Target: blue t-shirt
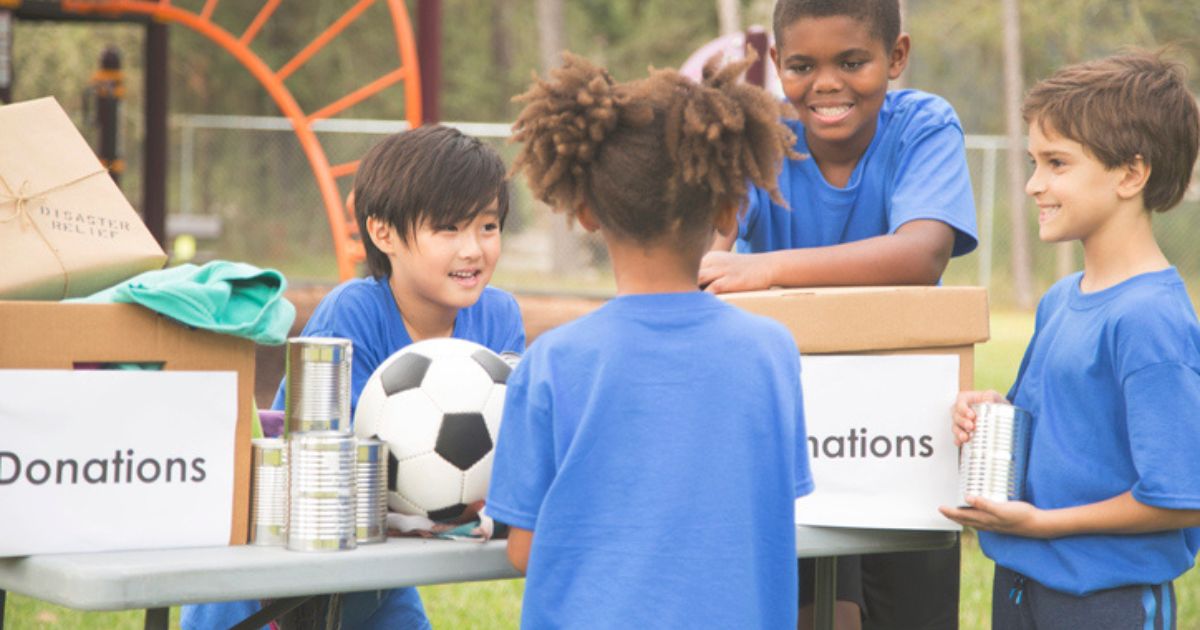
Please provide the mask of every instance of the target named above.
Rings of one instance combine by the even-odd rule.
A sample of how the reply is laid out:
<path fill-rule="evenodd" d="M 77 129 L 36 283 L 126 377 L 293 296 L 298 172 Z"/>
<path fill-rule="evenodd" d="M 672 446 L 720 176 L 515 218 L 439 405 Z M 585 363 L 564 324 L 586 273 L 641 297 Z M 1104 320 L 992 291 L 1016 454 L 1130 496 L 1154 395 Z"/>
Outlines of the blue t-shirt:
<path fill-rule="evenodd" d="M 592 313 L 540 336 L 510 377 L 488 499 L 488 511 L 495 519 L 534 532 L 522 613 L 522 628 L 794 628 L 797 619 L 794 498 L 812 491 L 799 378 L 799 354 L 790 333 L 776 322 L 737 309 L 704 292 L 619 296 Z M 718 352 L 713 340 L 737 351 Z"/>
<path fill-rule="evenodd" d="M 914 90 L 889 92 L 880 111 L 875 136 L 854 169 L 844 189 L 828 184 L 813 158 L 785 160 L 778 181 L 779 191 L 787 206 L 774 203 L 765 189 L 752 187 L 740 224 L 737 252 L 752 253 L 836 245 L 893 233 L 911 220 L 932 219 L 946 223 L 955 230 L 954 257 L 971 252 L 977 244 L 975 210 L 961 126 L 952 107 L 941 97 Z M 785 121 L 797 136 L 796 151 L 806 157 L 809 153 L 803 123 L 793 120 Z"/>
<path fill-rule="evenodd" d="M 1034 416 L 1025 491 L 1028 501 L 1044 510 L 1101 502 L 1129 491 L 1142 504 L 1171 509 L 1200 509 L 1200 339 L 1200 326 L 1181 278 L 1172 268 L 1134 277 L 1108 289 L 1085 294 L 1079 288 L 1081 273 L 1068 276 L 1051 287 L 1038 306 L 1035 331 L 1008 399 Z M 1078 595 L 1120 586 L 1164 583 L 1190 569 L 1200 545 L 1200 529 L 1179 529 L 1147 534 L 1077 535 L 1048 540 L 984 532 L 979 533 L 982 550 L 998 563 L 1056 590 Z"/>
<path fill-rule="evenodd" d="M 350 339 L 354 345 L 351 366 L 351 408 L 355 408 L 361 390 L 378 365 L 397 351 L 412 343 L 386 279 L 352 279 L 339 285 L 324 297 L 302 330 L 302 336 L 342 337 Z M 498 353 L 507 351 L 524 352 L 525 338 L 522 318 L 516 301 L 508 292 L 487 286 L 475 304 L 459 311 L 456 317 L 452 336 L 481 344 Z M 401 588 L 391 590 L 348 593 L 343 597 L 342 627 L 360 629 L 417 629 L 430 627 L 416 588 Z M 204 630 L 230 627 L 261 609 L 257 601 L 237 601 L 182 607 L 181 626 L 187 630 Z M 286 378 L 280 385 L 272 408 L 284 409 Z"/>

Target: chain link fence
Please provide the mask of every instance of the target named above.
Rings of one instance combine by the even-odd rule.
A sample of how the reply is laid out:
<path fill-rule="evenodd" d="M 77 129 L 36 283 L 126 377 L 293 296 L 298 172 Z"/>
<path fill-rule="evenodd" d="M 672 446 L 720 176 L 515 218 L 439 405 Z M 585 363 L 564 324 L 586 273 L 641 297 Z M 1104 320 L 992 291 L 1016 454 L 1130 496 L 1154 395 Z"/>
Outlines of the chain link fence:
<path fill-rule="evenodd" d="M 293 284 L 337 282 L 329 225 L 309 164 L 286 119 L 269 117 L 178 115 L 171 119 L 173 158 L 170 164 L 168 234 L 175 258 L 238 260 L 283 271 Z M 566 219 L 535 202 L 519 177 L 512 185 L 512 209 L 505 228 L 504 251 L 493 283 L 514 292 L 610 296 L 615 289 L 601 241 L 575 226 L 562 227 Z M 987 286 L 994 306 L 1013 307 L 1010 212 L 1007 206 L 1006 139 L 1000 136 L 967 135 L 966 147 L 976 202 L 981 245 L 974 253 L 953 260 L 945 275 L 945 283 Z M 1164 251 L 1196 291 L 1200 278 L 1200 231 L 1200 186 L 1194 184 L 1183 204 L 1154 220 Z M 356 160 L 384 135 L 406 129 L 405 123 L 369 120 L 330 120 L 319 123 L 317 134 L 332 164 Z M 1036 213 L 1027 208 L 1025 229 L 1032 246 L 1031 268 L 1036 296 L 1049 286 L 1063 269 L 1055 246 L 1036 241 Z M 508 124 L 448 123 L 489 142 L 510 165 L 518 147 L 508 142 Z M 1072 268 L 1081 268 L 1082 252 L 1077 245 L 1066 245 Z M 352 177 L 338 180 L 343 196 L 349 192 Z"/>

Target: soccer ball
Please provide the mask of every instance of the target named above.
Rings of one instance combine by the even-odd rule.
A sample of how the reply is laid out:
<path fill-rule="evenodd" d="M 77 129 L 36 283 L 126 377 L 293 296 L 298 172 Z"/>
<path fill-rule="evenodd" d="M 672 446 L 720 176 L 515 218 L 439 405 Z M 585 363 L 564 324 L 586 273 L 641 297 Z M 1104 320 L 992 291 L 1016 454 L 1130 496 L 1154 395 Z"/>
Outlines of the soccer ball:
<path fill-rule="evenodd" d="M 355 433 L 360 437 L 380 439 L 388 445 L 388 506 L 393 511 L 443 521 L 458 518 L 471 503 L 485 499 L 492 467 L 494 444 L 500 424 L 510 364 L 486 347 L 461 339 L 441 338 L 412 343 L 383 361 L 368 380 L 360 396 L 354 417 Z"/>

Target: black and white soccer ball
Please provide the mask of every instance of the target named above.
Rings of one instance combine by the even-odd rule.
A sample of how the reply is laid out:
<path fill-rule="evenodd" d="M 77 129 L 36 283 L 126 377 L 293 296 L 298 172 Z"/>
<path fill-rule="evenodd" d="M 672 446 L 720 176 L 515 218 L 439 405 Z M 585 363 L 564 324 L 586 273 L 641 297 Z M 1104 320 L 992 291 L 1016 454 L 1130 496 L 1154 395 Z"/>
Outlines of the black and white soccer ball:
<path fill-rule="evenodd" d="M 501 419 L 510 364 L 488 348 L 464 339 L 441 338 L 412 343 L 383 361 L 368 380 L 358 400 L 354 418 L 356 436 L 383 440 L 388 446 L 388 505 L 392 511 L 443 521 L 458 518 L 471 503 L 485 499 L 493 463 L 493 450 Z"/>

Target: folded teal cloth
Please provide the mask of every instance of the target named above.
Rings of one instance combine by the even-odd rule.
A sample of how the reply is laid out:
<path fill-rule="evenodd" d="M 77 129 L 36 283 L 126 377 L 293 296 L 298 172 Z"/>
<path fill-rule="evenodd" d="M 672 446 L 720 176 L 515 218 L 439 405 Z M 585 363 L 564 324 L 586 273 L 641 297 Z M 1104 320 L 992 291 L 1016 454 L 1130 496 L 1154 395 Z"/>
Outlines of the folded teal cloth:
<path fill-rule="evenodd" d="M 277 345 L 284 343 L 295 317 L 295 308 L 283 295 L 287 282 L 278 270 L 260 268 L 244 263 L 213 260 L 200 267 L 190 263 L 162 270 L 146 272 L 93 295 L 66 301 L 86 303 L 128 303 L 139 304 L 189 326 L 251 339 L 260 344 Z"/>

